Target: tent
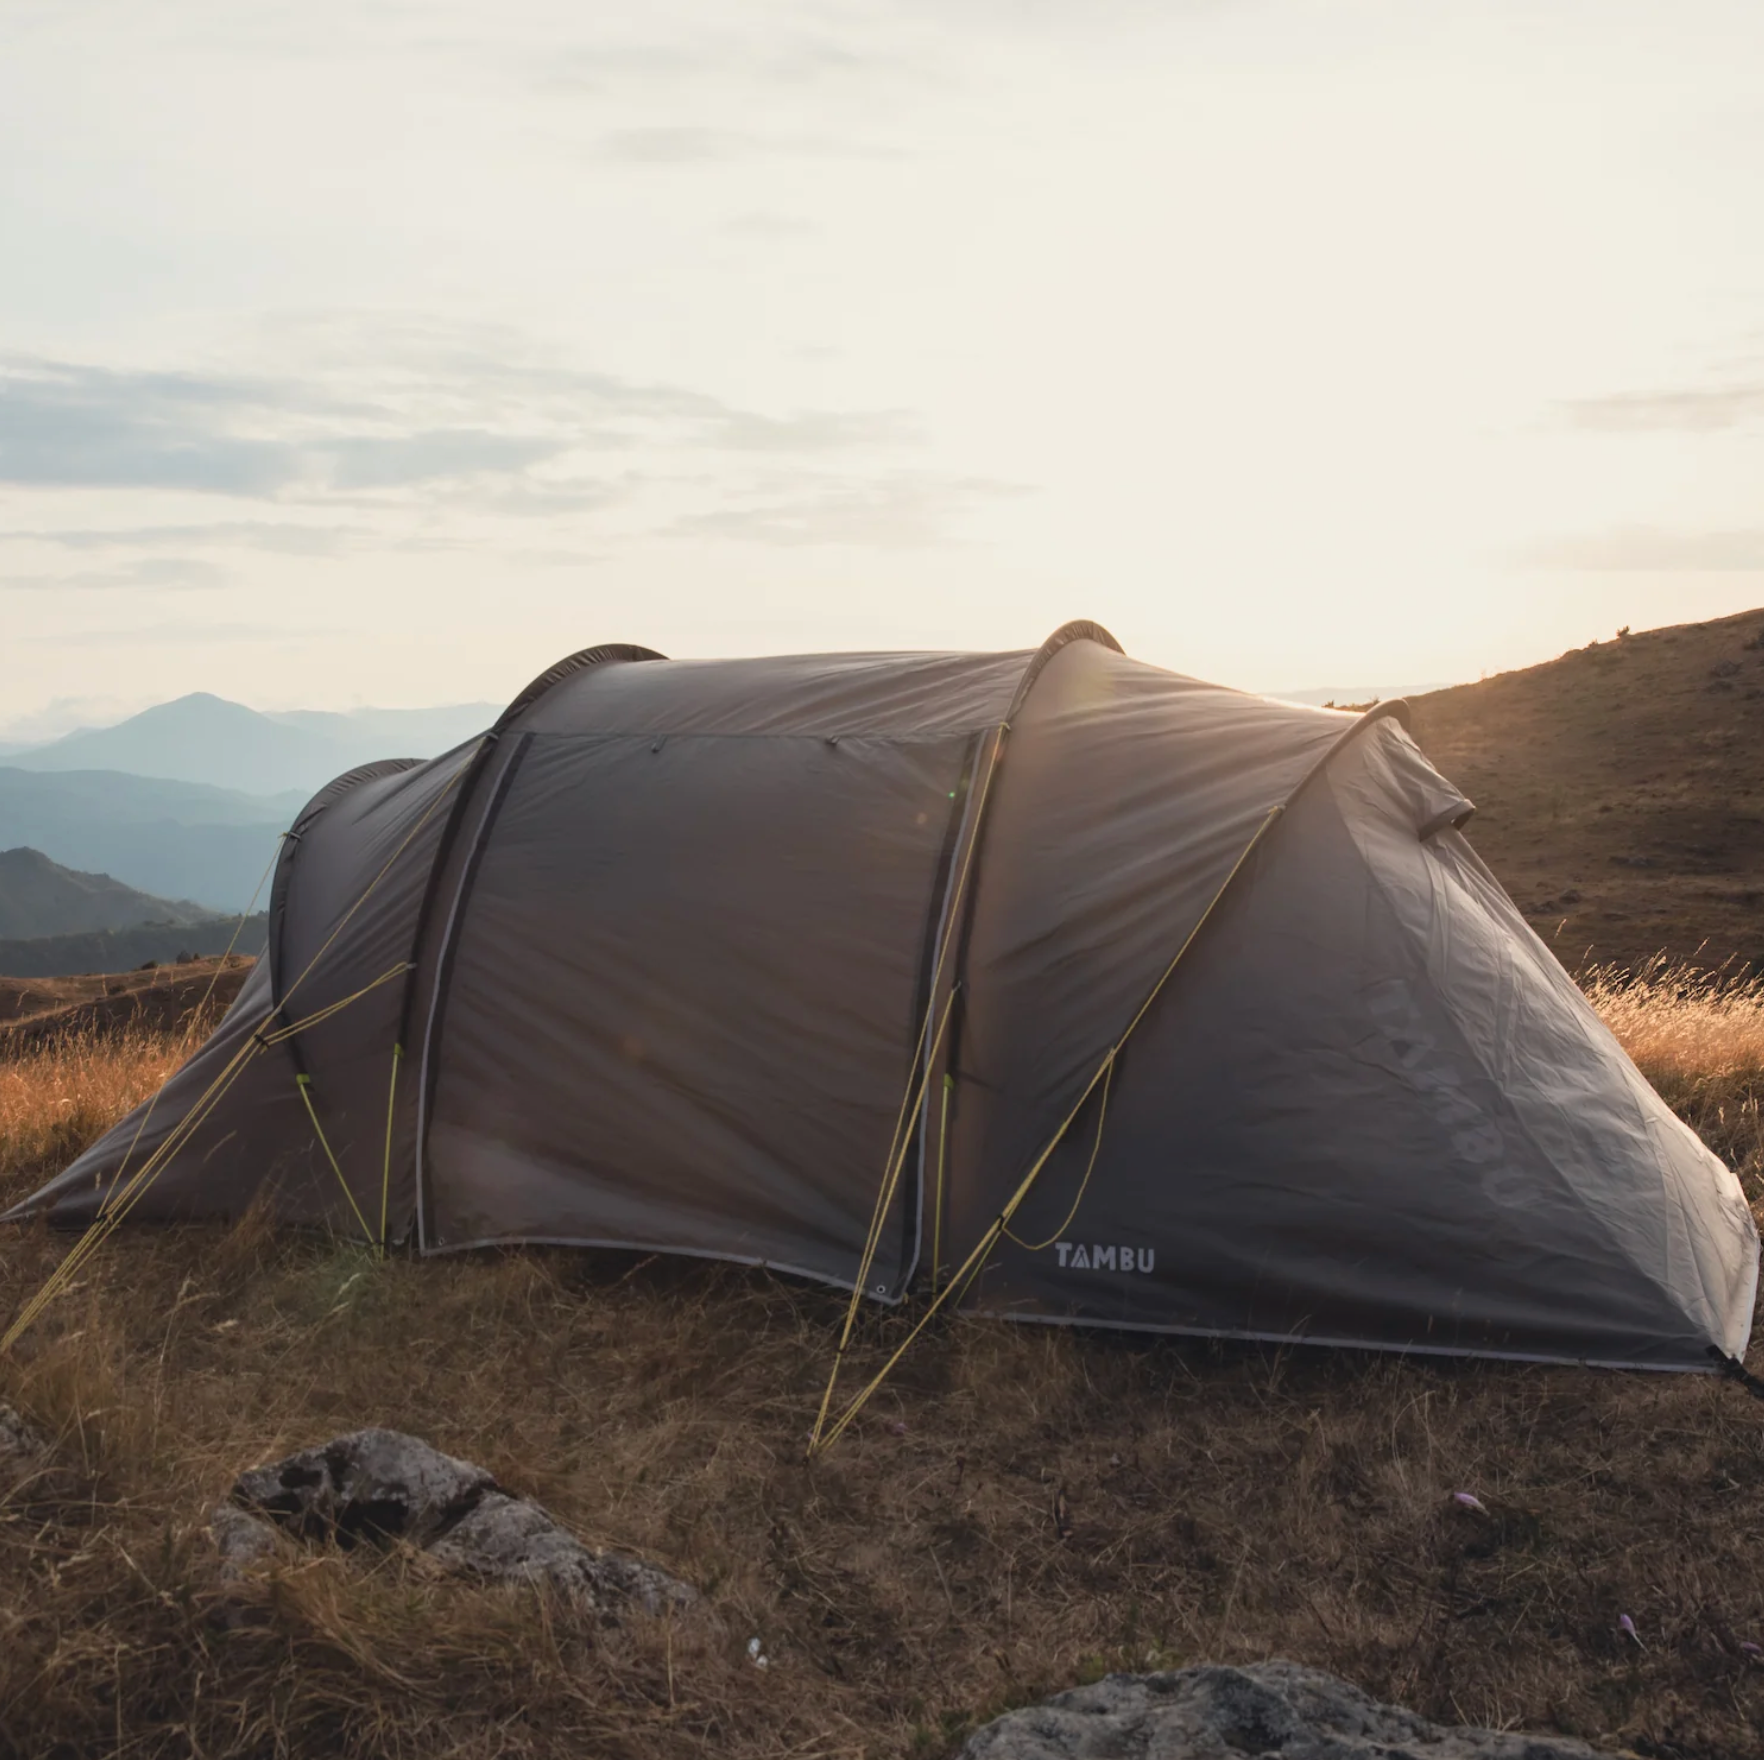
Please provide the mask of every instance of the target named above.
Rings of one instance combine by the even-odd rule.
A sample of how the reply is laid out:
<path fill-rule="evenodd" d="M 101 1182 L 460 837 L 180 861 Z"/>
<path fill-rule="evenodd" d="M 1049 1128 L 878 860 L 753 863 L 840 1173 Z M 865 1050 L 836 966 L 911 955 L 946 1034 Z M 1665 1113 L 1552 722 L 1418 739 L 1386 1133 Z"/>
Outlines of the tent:
<path fill-rule="evenodd" d="M 273 880 L 268 951 L 212 1039 L 164 1089 L 12 1214 L 63 1223 L 234 1217 L 258 1200 L 281 1219 L 438 1253 L 517 1242 L 569 1243 L 758 1263 L 896 1303 L 915 1285 L 1012 1319 L 1680 1370 L 1743 1352 L 1751 1323 L 1759 1243 L 1740 1185 L 1646 1084 L 1461 834 L 1474 808 L 1416 749 L 1399 704 L 1354 717 L 1233 692 L 1129 659 L 1099 626 L 1073 623 L 1034 653 L 849 654 L 690 662 L 620 645 L 582 651 L 535 680 L 482 739 L 438 759 L 369 765 L 323 789 L 288 833 Z"/>

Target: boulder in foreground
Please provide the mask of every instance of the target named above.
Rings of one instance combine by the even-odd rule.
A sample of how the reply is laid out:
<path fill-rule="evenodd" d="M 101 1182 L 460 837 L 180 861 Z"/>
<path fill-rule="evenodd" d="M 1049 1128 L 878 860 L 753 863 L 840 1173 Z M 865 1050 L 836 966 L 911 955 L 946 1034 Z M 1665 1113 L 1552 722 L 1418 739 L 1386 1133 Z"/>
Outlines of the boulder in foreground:
<path fill-rule="evenodd" d="M 1244 1667 L 1204 1666 L 1148 1675 L 1117 1675 L 1003 1716 L 976 1732 L 962 1749 L 961 1760 L 1103 1760 L 1130 1754 L 1138 1760 L 1399 1760 L 1598 1760 L 1598 1752 L 1571 1739 L 1433 1724 L 1400 1707 L 1379 1703 L 1333 1675 L 1278 1660 Z"/>
<path fill-rule="evenodd" d="M 214 1530 L 229 1558 L 250 1558 L 267 1549 L 272 1523 L 304 1542 L 383 1547 L 399 1541 L 417 1547 L 451 1572 L 485 1582 L 546 1584 L 612 1620 L 633 1607 L 654 1615 L 696 1601 L 696 1591 L 644 1560 L 585 1546 L 536 1503 L 509 1493 L 485 1469 L 442 1453 L 419 1439 L 383 1429 L 365 1429 L 246 1472 L 236 1482 L 225 1524 L 217 1519 Z M 256 1522 L 266 1546 L 252 1545 L 239 1522 Z"/>

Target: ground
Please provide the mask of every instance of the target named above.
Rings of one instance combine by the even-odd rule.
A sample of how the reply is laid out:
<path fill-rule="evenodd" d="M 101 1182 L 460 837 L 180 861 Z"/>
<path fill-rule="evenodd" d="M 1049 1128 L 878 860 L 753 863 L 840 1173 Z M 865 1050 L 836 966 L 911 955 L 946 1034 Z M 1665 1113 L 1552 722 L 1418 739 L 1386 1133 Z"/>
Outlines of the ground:
<path fill-rule="evenodd" d="M 135 1233 L 101 1245 L 0 1367 L 0 1390 L 51 1442 L 43 1468 L 0 1497 L 0 1755 L 411 1756 L 949 1756 L 979 1719 L 1109 1671 L 1288 1656 L 1440 1719 L 1558 1730 L 1668 1760 L 1764 1755 L 1764 1404 L 1729 1381 L 1137 1340 L 959 1320 L 923 1338 L 834 1452 L 803 1459 L 842 1310 L 835 1297 L 749 1271 L 557 1251 L 379 1262 L 355 1246 L 274 1235 L 249 1219 L 237 1228 Z M 1733 1165 L 1764 1212 L 1764 980 L 1733 976 L 1764 953 L 1755 886 L 1764 870 L 1764 613 L 1609 643 L 1417 703 L 1422 745 L 1482 806 L 1471 835 L 1571 968 L 1602 959 L 1642 980 L 1582 972 L 1596 1005 L 1670 1103 Z M 702 1614 L 611 1629 L 537 1597 L 438 1580 L 419 1557 L 287 1553 L 242 1586 L 221 1582 L 203 1523 L 241 1468 L 370 1423 L 406 1429 L 491 1469 L 593 1541 L 641 1552 L 706 1591 Z M 176 979 L 140 975 L 175 1008 L 140 1015 L 103 982 L 0 1006 L 35 1018 L 0 1048 L 0 1205 L 32 1188 L 165 1077 L 200 1030 Z M 17 1309 L 68 1251 L 68 1239 L 34 1229 L 0 1233 L 0 1318 Z M 867 1316 L 848 1379 L 878 1365 L 907 1322 Z"/>
<path fill-rule="evenodd" d="M 841 1309 L 833 1297 L 758 1273 L 556 1251 L 377 1262 L 359 1247 L 277 1236 L 249 1221 L 236 1228 L 131 1233 L 104 1246 L 0 1369 L 0 1392 L 53 1441 L 49 1467 L 0 1501 L 0 1754 L 423 1755 L 948 1755 L 980 1718 L 1108 1671 L 1282 1656 L 1323 1667 L 1436 1718 L 1554 1729 L 1686 1760 L 1764 1753 L 1764 1404 L 1723 1379 L 1407 1361 L 1353 1353 L 1156 1343 L 960 1320 L 921 1342 L 834 1453 L 809 1465 L 803 1453 Z M 702 1615 L 612 1630 L 532 1596 L 438 1581 L 419 1558 L 288 1554 L 241 1589 L 220 1583 L 203 1522 L 240 1468 L 370 1422 L 409 1430 L 491 1469 L 593 1541 L 639 1551 L 706 1591 Z M 1764 1007 L 1756 987 L 1710 990 L 1681 977 L 1597 993 L 1598 1004 L 1669 1099 L 1730 1159 L 1764 1208 Z M 0 1201 L 21 1192 L 164 1075 L 179 1043 L 140 1034 L 57 1043 L 0 1066 Z M 0 1237 L 0 1288 L 22 1298 L 67 1251 L 67 1239 L 33 1229 Z M 905 1322 L 874 1318 L 860 1337 L 853 1378 L 878 1361 Z"/>

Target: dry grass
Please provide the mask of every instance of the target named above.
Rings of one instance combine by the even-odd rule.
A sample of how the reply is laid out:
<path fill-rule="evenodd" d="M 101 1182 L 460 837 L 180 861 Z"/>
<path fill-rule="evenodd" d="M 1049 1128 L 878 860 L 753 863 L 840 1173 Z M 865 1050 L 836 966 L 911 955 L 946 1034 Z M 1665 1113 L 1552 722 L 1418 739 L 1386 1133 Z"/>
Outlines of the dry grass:
<path fill-rule="evenodd" d="M 1764 1407 L 1719 1381 L 1143 1342 L 965 1322 L 923 1342 L 836 1453 L 811 1468 L 801 1458 L 839 1304 L 821 1293 L 743 1272 L 554 1252 L 374 1264 L 347 1246 L 277 1237 L 250 1223 L 231 1231 L 140 1232 L 111 1244 L 0 1372 L 0 1391 L 56 1440 L 48 1465 L 0 1500 L 0 1753 L 174 1755 L 947 1755 L 977 1718 L 1111 1669 L 1291 1655 L 1445 1719 L 1557 1727 L 1659 1756 L 1734 1757 L 1764 1751 L 1764 1667 L 1743 1648 L 1764 1640 Z M 434 1582 L 419 1559 L 288 1555 L 233 1596 L 250 1618 L 229 1629 L 201 1523 L 241 1466 L 367 1422 L 406 1428 L 489 1466 L 591 1537 L 644 1551 L 707 1589 L 707 1615 L 610 1632 L 534 1597 Z M 1596 1001 L 1657 1082 L 1738 1163 L 1757 1202 L 1764 1000 L 1657 972 L 1642 988 L 1593 984 Z M 0 1199 L 23 1190 L 164 1073 L 167 1051 L 141 1040 L 0 1069 Z M 28 1294 L 68 1244 L 37 1230 L 0 1237 L 0 1288 Z M 873 1362 L 902 1322 L 873 1320 L 861 1350 Z M 755 1634 L 773 1661 L 762 1673 L 746 1657 Z M 1454 1504 L 1458 1489 L 1476 1492 L 1486 1516 Z M 1627 1612 L 1647 1648 L 1618 1631 Z"/>
<path fill-rule="evenodd" d="M 1632 979 L 1610 968 L 1596 968 L 1581 977 L 1589 997 L 1642 1071 L 1679 1114 L 1748 1180 L 1755 1199 L 1764 1175 L 1764 1127 L 1760 1118 L 1760 1097 L 1764 1095 L 1764 973 L 1745 977 L 1655 958 Z"/>
<path fill-rule="evenodd" d="M 0 1061 L 0 1193 L 7 1202 L 71 1161 L 118 1118 L 159 1088 L 183 1061 L 184 1041 L 154 1033 L 134 1032 L 121 1036 L 92 1033 L 66 1039 L 13 1060 Z"/>

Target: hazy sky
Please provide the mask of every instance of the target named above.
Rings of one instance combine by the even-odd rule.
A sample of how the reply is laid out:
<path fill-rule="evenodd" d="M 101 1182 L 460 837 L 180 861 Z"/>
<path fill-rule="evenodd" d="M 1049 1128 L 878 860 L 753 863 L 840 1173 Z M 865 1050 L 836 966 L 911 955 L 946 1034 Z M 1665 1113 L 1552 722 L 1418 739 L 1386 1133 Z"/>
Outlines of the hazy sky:
<path fill-rule="evenodd" d="M 565 651 L 625 639 L 684 655 L 824 648 L 1030 646 L 1068 617 L 1098 618 L 1143 658 L 1250 688 L 1471 678 L 1613 632 L 1764 603 L 1764 5 L 1616 0 L 1421 5 L 1412 0 L 855 0 L 850 4 L 207 4 L 0 4 L 0 723 L 39 729 L 203 687 L 269 707 L 504 698 Z"/>

